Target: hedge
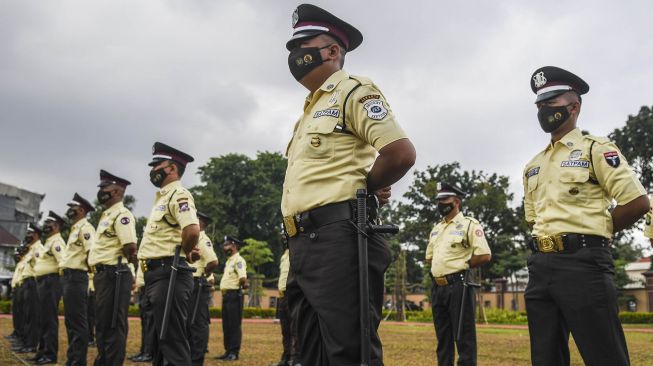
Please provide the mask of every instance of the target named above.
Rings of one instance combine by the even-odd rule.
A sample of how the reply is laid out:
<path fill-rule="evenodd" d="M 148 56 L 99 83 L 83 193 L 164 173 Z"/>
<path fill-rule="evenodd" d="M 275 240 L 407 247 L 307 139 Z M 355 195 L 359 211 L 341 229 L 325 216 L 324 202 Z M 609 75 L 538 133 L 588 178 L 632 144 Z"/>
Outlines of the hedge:
<path fill-rule="evenodd" d="M 485 309 L 485 313 L 488 323 L 499 324 L 527 324 L 527 317 L 525 312 L 512 311 L 497 309 Z M 621 312 L 619 315 L 620 319 L 623 324 L 653 324 L 653 312 Z M 275 309 L 268 309 L 252 308 L 246 307 L 243 310 L 243 318 L 263 318 L 270 319 L 275 318 L 276 313 Z M 422 311 L 406 311 L 406 317 L 408 322 L 432 322 L 432 314 L 430 309 Z M 11 313 L 11 301 L 0 301 L 0 314 L 7 314 Z M 209 311 L 211 318 L 221 318 L 221 308 L 211 307 Z M 139 310 L 137 305 L 130 305 L 127 313 L 131 316 L 139 316 Z M 63 316 L 63 303 L 59 303 L 59 314 Z M 383 310 L 382 318 L 385 320 L 389 312 L 388 310 Z M 393 320 L 392 313 L 388 320 Z"/>

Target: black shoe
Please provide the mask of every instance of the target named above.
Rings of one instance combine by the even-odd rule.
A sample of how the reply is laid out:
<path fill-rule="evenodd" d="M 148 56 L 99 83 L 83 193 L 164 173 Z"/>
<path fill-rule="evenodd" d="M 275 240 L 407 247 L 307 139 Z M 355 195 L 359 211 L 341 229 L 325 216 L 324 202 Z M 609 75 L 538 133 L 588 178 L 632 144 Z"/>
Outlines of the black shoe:
<path fill-rule="evenodd" d="M 287 366 L 290 364 L 286 361 L 283 361 L 283 360 L 276 363 L 271 364 L 268 366 Z"/>
<path fill-rule="evenodd" d="M 136 358 L 140 357 L 144 354 L 141 353 L 140 353 L 127 357 L 128 360 L 132 361 Z"/>
<path fill-rule="evenodd" d="M 35 365 L 51 364 L 55 364 L 57 363 L 56 359 L 54 359 L 46 357 L 42 357 L 35 361 Z"/>
<path fill-rule="evenodd" d="M 132 361 L 135 362 L 151 362 L 153 361 L 153 357 L 151 355 L 147 354 L 143 354 L 138 357 L 133 359 Z"/>
<path fill-rule="evenodd" d="M 36 352 L 36 348 L 34 347 L 24 347 L 17 351 L 16 352 L 16 353 L 21 354 L 29 353 L 33 353 Z"/>
<path fill-rule="evenodd" d="M 25 359 L 25 360 L 30 362 L 34 362 L 41 358 L 43 356 L 36 354 L 35 356 L 28 358 Z"/>
<path fill-rule="evenodd" d="M 235 361 L 239 359 L 238 355 L 234 354 L 229 354 L 223 359 L 221 360 L 226 361 Z"/>
<path fill-rule="evenodd" d="M 223 360 L 229 356 L 229 354 L 228 353 L 224 353 L 224 354 L 220 356 L 216 356 L 215 359 L 222 360 Z"/>
<path fill-rule="evenodd" d="M 96 347 L 97 345 L 95 341 L 93 340 L 92 340 L 88 342 L 88 347 Z"/>

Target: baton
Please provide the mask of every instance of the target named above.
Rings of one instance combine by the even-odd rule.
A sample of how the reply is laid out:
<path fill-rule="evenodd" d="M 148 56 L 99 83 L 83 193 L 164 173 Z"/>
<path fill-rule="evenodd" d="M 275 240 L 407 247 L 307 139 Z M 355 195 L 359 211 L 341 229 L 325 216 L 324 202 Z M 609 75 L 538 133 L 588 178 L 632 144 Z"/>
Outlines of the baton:
<path fill-rule="evenodd" d="M 367 196 L 366 189 L 358 189 L 356 193 L 357 203 L 358 250 L 359 280 L 360 319 L 360 331 L 361 351 L 360 349 L 361 366 L 368 366 L 371 361 L 370 319 L 369 308 L 369 294 L 368 271 L 367 228 Z"/>
<path fill-rule="evenodd" d="M 175 247 L 175 253 L 173 259 L 166 297 L 164 310 L 159 338 L 161 341 L 165 340 L 168 327 L 168 322 L 170 315 L 172 304 L 172 299 L 174 295 L 174 287 L 177 275 L 178 268 L 180 257 L 181 246 L 179 245 Z"/>
<path fill-rule="evenodd" d="M 114 299 L 112 316 L 111 325 L 112 330 L 116 327 L 117 319 L 118 309 L 120 302 L 119 303 L 120 294 L 121 274 L 122 256 L 118 256 L 118 262 L 115 273 L 116 277 L 115 284 Z"/>
<path fill-rule="evenodd" d="M 196 296 L 190 323 L 192 325 L 194 324 L 195 320 L 198 310 L 202 288 L 202 284 L 204 277 L 204 275 L 203 275 L 199 277 L 198 281 L 198 285 L 197 294 Z"/>
<path fill-rule="evenodd" d="M 462 331 L 463 316 L 463 312 L 465 304 L 466 296 L 468 287 L 476 288 L 480 288 L 480 284 L 472 283 L 467 281 L 469 271 L 466 271 L 464 275 L 463 284 L 463 290 L 458 321 L 458 326 L 455 339 L 456 343 L 461 337 Z"/>

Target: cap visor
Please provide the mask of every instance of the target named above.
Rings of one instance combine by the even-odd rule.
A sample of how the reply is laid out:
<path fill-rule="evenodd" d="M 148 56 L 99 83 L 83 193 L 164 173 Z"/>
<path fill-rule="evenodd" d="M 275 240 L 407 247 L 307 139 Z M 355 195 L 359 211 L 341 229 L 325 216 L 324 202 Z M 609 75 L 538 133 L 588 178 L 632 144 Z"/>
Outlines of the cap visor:
<path fill-rule="evenodd" d="M 305 40 L 308 38 L 311 38 L 316 36 L 320 34 L 325 34 L 326 32 L 319 30 L 308 30 L 303 32 L 293 35 L 290 40 L 286 43 L 286 47 L 288 51 L 289 51 L 295 48 L 300 41 Z"/>
<path fill-rule="evenodd" d="M 535 103 L 537 103 L 545 101 L 556 97 L 567 92 L 571 91 L 573 90 L 554 90 L 556 91 L 552 91 L 544 93 L 543 93 L 537 96 Z"/>

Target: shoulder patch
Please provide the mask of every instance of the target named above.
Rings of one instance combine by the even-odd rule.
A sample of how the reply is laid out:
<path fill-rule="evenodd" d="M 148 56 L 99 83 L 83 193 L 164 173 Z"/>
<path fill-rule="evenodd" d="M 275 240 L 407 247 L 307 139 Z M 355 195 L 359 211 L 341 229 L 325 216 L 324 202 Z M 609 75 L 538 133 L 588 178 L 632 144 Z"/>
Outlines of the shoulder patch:
<path fill-rule="evenodd" d="M 62 251 L 61 250 L 61 248 L 58 244 L 56 247 L 55 245 L 55 250 L 58 252 Z"/>
<path fill-rule="evenodd" d="M 238 269 L 242 269 L 243 267 L 243 266 L 242 262 L 237 262 L 236 266 L 237 264 Z"/>
<path fill-rule="evenodd" d="M 370 119 L 377 120 L 382 120 L 388 115 L 388 111 L 383 100 L 378 99 L 371 99 L 364 103 L 363 106 L 367 111 L 367 115 Z"/>
<path fill-rule="evenodd" d="M 85 233 L 83 236 L 85 240 L 89 240 L 91 236 L 90 233 Z"/>
<path fill-rule="evenodd" d="M 480 228 L 475 230 L 475 235 L 478 237 L 482 237 L 483 235 L 483 230 L 481 230 Z"/>
<path fill-rule="evenodd" d="M 614 168 L 617 168 L 620 164 L 620 159 L 619 155 L 617 151 L 608 151 L 610 152 L 606 152 L 603 154 L 607 164 Z"/>
<path fill-rule="evenodd" d="M 179 202 L 179 211 L 181 212 L 185 212 L 190 211 L 190 209 L 188 201 L 181 201 L 183 202 Z"/>
<path fill-rule="evenodd" d="M 121 224 L 126 225 L 130 223 L 130 219 L 128 217 L 124 217 L 120 219 Z"/>
<path fill-rule="evenodd" d="M 361 103 L 364 103 L 369 100 L 372 99 L 380 99 L 381 96 L 378 94 L 369 94 L 371 95 L 367 95 L 359 99 L 360 104 Z"/>
<path fill-rule="evenodd" d="M 208 247 L 212 247 L 212 245 L 211 241 L 206 241 L 206 246 Z"/>

